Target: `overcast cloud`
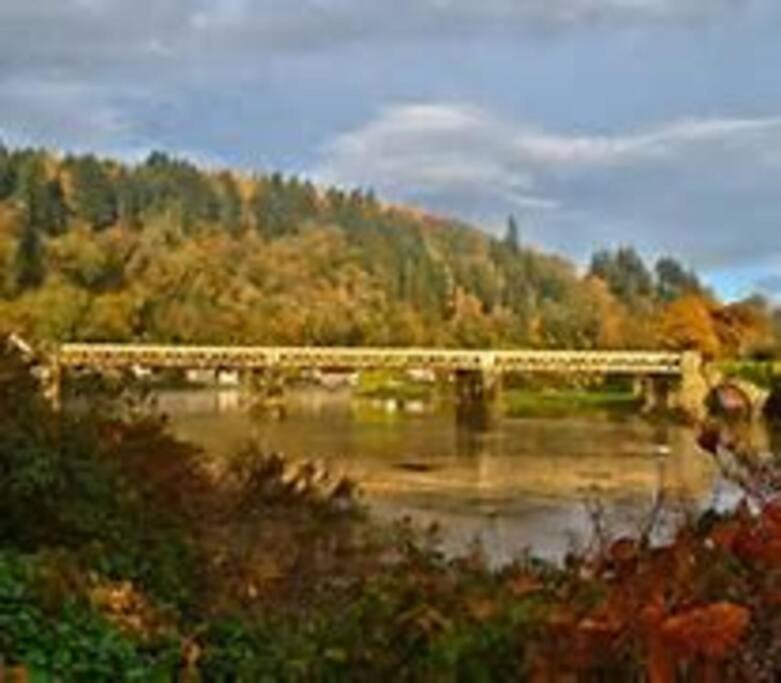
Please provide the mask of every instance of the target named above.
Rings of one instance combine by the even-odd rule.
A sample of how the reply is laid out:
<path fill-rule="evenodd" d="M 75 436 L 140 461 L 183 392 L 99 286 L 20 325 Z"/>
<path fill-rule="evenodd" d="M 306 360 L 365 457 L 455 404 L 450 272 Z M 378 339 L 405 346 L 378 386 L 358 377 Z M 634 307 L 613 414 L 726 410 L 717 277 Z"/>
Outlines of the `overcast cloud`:
<path fill-rule="evenodd" d="M 504 217 L 496 211 L 511 205 L 528 219 L 533 239 L 584 257 L 597 246 L 631 241 L 648 252 L 679 251 L 704 268 L 738 267 L 781 259 L 781 202 L 776 201 L 781 164 L 781 118 L 679 120 L 656 128 L 605 135 L 561 134 L 517 122 L 507 122 L 473 106 L 428 104 L 389 107 L 373 122 L 328 144 L 317 177 L 336 184 L 369 184 L 390 198 L 407 199 L 453 213 L 493 216 L 493 224 Z M 744 213 L 748 206 L 754 214 L 748 218 Z"/>
<path fill-rule="evenodd" d="M 160 0 L 142 3 L 123 0 L 3 0 L 0 4 L 0 136 L 15 144 L 39 144 L 114 154 L 133 159 L 158 146 L 205 162 L 304 173 L 329 182 L 374 187 L 383 195 L 477 222 L 489 230 L 499 230 L 509 212 L 518 214 L 527 240 L 583 258 L 596 246 L 632 242 L 650 255 L 671 252 L 709 273 L 722 292 L 739 295 L 755 287 L 777 292 L 781 268 L 781 197 L 777 191 L 781 151 L 781 88 L 776 69 L 781 57 L 781 7 L 773 0 L 310 0 Z"/>

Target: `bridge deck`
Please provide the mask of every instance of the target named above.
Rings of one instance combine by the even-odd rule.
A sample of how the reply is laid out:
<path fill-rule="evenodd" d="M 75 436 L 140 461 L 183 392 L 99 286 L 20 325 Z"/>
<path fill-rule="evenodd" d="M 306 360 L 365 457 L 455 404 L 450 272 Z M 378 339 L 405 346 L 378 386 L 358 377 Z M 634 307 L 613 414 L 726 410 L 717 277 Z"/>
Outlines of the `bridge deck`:
<path fill-rule="evenodd" d="M 507 350 L 499 351 L 428 349 L 289 347 L 231 347 L 89 344 L 65 344 L 59 348 L 58 359 L 61 366 L 68 368 L 119 369 L 134 367 L 200 369 L 242 369 L 253 370 L 266 368 L 344 370 L 379 369 L 428 369 L 444 371 L 517 371 L 524 372 L 622 374 L 633 375 L 682 375 L 685 354 L 677 353 L 630 351 L 563 351 Z"/>

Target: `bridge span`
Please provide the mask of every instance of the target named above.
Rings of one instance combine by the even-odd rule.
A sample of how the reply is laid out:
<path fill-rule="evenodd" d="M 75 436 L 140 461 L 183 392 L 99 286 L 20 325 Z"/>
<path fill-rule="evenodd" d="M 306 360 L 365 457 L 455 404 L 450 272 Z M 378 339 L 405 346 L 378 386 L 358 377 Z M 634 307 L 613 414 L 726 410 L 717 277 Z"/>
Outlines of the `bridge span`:
<path fill-rule="evenodd" d="M 351 370 L 382 369 L 428 369 L 436 371 L 477 371 L 581 374 L 588 373 L 603 374 L 681 376 L 685 372 L 687 353 L 625 351 L 466 350 L 408 348 L 255 347 L 177 346 L 98 344 L 63 344 L 56 352 L 58 362 L 62 368 L 105 369 L 151 368 L 262 370 L 269 368 L 292 369 Z"/>
<path fill-rule="evenodd" d="M 356 371 L 375 369 L 401 370 L 429 370 L 455 379 L 458 404 L 468 412 L 474 409 L 482 410 L 496 403 L 504 375 L 513 373 L 575 375 L 617 375 L 638 378 L 642 383 L 647 408 L 671 407 L 694 413 L 704 403 L 701 356 L 693 352 L 623 351 L 490 350 L 410 348 L 261 347 L 241 346 L 236 347 L 121 344 L 61 344 L 51 355 L 51 394 L 58 403 L 63 372 L 80 370 L 104 372 L 137 369 L 189 369 L 232 370 L 250 374 L 262 374 L 295 370 Z"/>

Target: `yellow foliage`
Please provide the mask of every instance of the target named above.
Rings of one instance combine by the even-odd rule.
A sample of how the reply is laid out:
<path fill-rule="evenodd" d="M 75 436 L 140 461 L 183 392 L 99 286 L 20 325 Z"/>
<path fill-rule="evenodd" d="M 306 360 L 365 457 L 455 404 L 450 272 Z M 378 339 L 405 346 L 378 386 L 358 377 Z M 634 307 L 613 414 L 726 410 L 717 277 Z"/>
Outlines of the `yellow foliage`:
<path fill-rule="evenodd" d="M 711 314 L 712 304 L 701 296 L 695 295 L 691 295 L 680 298 L 668 305 L 663 311 L 659 325 L 658 332 L 661 343 L 665 347 L 677 350 L 695 350 L 710 358 L 720 355 L 722 349 Z"/>

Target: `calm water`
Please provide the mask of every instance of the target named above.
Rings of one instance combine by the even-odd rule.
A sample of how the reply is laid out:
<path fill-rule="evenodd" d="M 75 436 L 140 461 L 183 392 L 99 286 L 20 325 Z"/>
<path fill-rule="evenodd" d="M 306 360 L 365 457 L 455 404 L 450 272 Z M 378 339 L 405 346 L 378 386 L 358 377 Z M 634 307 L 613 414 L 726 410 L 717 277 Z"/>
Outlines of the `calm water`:
<path fill-rule="evenodd" d="M 641 527 L 661 490 L 678 506 L 701 505 L 731 494 L 718 480 L 710 462 L 696 447 L 693 431 L 679 426 L 650 424 L 638 418 L 619 421 L 595 418 L 503 419 L 492 429 L 480 432 L 458 427 L 451 415 L 430 413 L 402 414 L 385 405 L 371 406 L 350 400 L 349 394 L 310 390 L 290 394 L 288 417 L 282 421 L 253 418 L 242 409 L 235 390 L 163 392 L 159 397 L 160 408 L 170 416 L 176 432 L 216 453 L 230 452 L 255 439 L 266 450 L 284 453 L 289 459 L 323 461 L 334 474 L 345 474 L 358 482 L 376 515 L 388 518 L 408 516 L 421 523 L 441 522 L 443 546 L 449 553 L 464 550 L 478 536 L 489 556 L 498 563 L 514 558 L 526 547 L 541 556 L 557 559 L 573 545 L 580 546 L 591 536 L 590 500 L 600 499 L 612 528 L 629 531 Z"/>

